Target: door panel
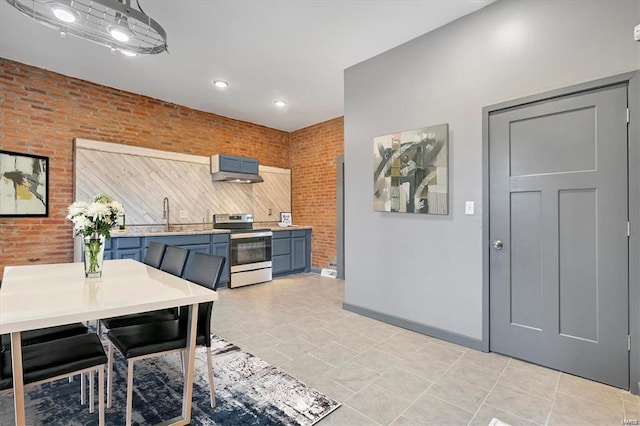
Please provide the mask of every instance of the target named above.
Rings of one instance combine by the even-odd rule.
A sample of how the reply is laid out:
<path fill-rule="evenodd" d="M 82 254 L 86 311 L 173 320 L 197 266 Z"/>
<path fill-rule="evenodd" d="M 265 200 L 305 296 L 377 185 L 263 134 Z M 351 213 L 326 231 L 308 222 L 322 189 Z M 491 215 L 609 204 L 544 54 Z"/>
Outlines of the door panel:
<path fill-rule="evenodd" d="M 628 323 L 627 158 L 626 85 L 622 84 L 525 105 L 489 114 L 490 235 L 492 240 L 501 240 L 504 248 L 490 252 L 490 350 L 623 388 L 628 388 L 629 368 L 627 345 Z"/>
<path fill-rule="evenodd" d="M 587 339 L 597 342 L 597 326 L 598 322 L 597 297 L 597 289 L 598 285 L 596 268 L 598 264 L 597 253 L 597 237 L 596 233 L 597 225 L 595 214 L 597 210 L 596 193 L 595 189 L 573 190 L 559 191 L 559 266 L 560 325 L 559 332 L 565 336 Z"/>
<path fill-rule="evenodd" d="M 511 297 L 511 323 L 541 329 L 542 306 L 541 254 L 541 241 L 540 192 L 521 192 L 511 194 L 511 272 L 512 276 Z"/>
<path fill-rule="evenodd" d="M 595 133 L 593 128 L 595 113 L 594 107 L 558 112 L 547 115 L 539 116 L 517 120 L 510 123 L 511 138 L 510 143 L 511 155 L 510 160 L 511 176 L 516 176 L 560 172 L 588 170 L 595 170 Z M 573 130 L 560 135 L 555 131 L 560 127 L 569 128 Z M 564 139 L 558 141 L 559 136 Z M 574 155 L 577 151 L 581 155 Z"/>

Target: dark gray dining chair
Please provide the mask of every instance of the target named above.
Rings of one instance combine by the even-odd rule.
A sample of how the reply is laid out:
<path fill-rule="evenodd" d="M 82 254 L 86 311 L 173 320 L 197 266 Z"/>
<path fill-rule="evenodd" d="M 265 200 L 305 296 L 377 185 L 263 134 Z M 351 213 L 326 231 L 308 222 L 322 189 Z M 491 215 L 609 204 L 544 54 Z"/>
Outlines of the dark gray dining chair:
<path fill-rule="evenodd" d="M 189 250 L 184 248 L 172 246 L 167 246 L 165 253 L 160 266 L 160 270 L 170 273 L 177 276 L 182 276 L 184 271 L 189 253 Z"/>
<path fill-rule="evenodd" d="M 183 359 L 187 349 L 188 309 L 181 309 L 179 318 L 175 320 L 154 322 L 126 327 L 110 329 L 107 335 L 109 340 L 108 363 L 107 405 L 110 408 L 113 383 L 113 371 L 114 345 L 118 350 L 128 361 L 127 401 L 126 416 L 128 426 L 131 422 L 133 383 L 133 366 L 135 361 L 147 358 L 160 356 L 173 352 L 181 352 Z M 225 257 L 197 252 L 192 252 L 190 261 L 182 278 L 211 289 L 216 290 L 225 262 Z M 213 377 L 213 364 L 211 350 L 211 317 L 213 302 L 199 303 L 197 323 L 196 345 L 207 347 L 207 358 L 211 406 L 215 408 L 215 393 Z"/>
<path fill-rule="evenodd" d="M 88 327 L 81 323 L 70 324 L 50 327 L 25 331 L 21 333 L 21 343 L 22 347 L 46 342 L 59 339 L 88 333 Z M 11 338 L 10 334 L 4 334 L 0 336 L 0 351 L 6 351 L 11 350 Z M 85 390 L 86 388 L 84 375 L 81 375 L 81 391 L 80 400 L 83 406 L 86 401 Z M 92 414 L 94 408 L 93 399 L 93 378 L 91 375 L 90 380 L 89 409 Z M 72 381 L 72 376 L 69 380 Z"/>
<path fill-rule="evenodd" d="M 144 257 L 143 262 L 148 265 L 156 268 L 160 268 L 165 252 L 167 245 L 163 243 L 153 241 L 150 242 Z"/>
<path fill-rule="evenodd" d="M 69 377 L 74 375 L 87 373 L 93 375 L 97 370 L 99 379 L 98 387 L 99 391 L 99 424 L 104 425 L 105 406 L 104 401 L 104 367 L 107 362 L 107 358 L 100 340 L 95 333 L 87 333 L 29 345 L 22 347 L 23 371 L 23 378 L 25 387 Z M 8 391 L 13 389 L 12 350 L 4 348 L 0 352 L 0 391 Z"/>
<path fill-rule="evenodd" d="M 74 323 L 72 324 L 64 325 L 32 330 L 21 332 L 21 342 L 22 346 L 26 346 L 58 339 L 88 333 L 88 328 L 81 323 Z M 0 336 L 0 349 L 10 350 L 11 344 L 11 339 L 10 334 L 4 334 Z"/>
<path fill-rule="evenodd" d="M 108 329 L 124 327 L 156 321 L 171 320 L 175 320 L 178 315 L 177 307 L 133 314 L 116 317 L 107 318 L 100 320 L 100 325 Z M 185 268 L 189 250 L 179 247 L 162 245 L 163 256 L 156 255 L 162 249 L 158 246 L 154 246 L 154 261 L 161 257 L 160 270 L 170 273 L 177 276 L 181 276 Z M 101 333 L 101 327 L 98 332 Z"/>

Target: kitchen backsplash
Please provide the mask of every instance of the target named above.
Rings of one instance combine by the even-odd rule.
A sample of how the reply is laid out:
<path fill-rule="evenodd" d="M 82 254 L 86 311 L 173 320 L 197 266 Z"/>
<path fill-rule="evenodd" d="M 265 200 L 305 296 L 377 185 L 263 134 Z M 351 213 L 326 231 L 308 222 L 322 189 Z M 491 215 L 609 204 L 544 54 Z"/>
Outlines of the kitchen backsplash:
<path fill-rule="evenodd" d="M 178 225 L 195 224 L 211 225 L 212 214 L 221 213 L 253 212 L 255 222 L 279 222 L 280 211 L 291 211 L 291 191 L 290 170 L 271 167 L 260 166 L 260 174 L 265 182 L 256 184 L 243 184 L 211 181 L 209 157 L 196 156 L 117 144 L 76 139 L 75 144 L 74 194 L 76 200 L 85 200 L 98 193 L 105 193 L 122 202 L 125 208 L 127 226 L 163 224 L 163 197 L 169 198 L 170 223 Z"/>

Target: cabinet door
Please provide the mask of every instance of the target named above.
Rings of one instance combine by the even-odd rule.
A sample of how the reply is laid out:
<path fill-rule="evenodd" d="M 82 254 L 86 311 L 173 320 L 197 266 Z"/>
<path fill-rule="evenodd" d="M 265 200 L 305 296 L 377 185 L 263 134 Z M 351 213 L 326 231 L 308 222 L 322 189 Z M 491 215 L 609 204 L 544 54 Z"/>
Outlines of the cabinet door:
<path fill-rule="evenodd" d="M 138 261 L 142 261 L 142 238 L 138 237 L 113 237 L 111 244 L 111 259 L 132 259 Z"/>
<path fill-rule="evenodd" d="M 221 276 L 220 280 L 220 284 L 227 284 L 229 281 L 229 275 L 230 267 L 229 258 L 230 240 L 230 236 L 227 232 L 222 234 L 212 234 L 212 253 L 221 256 L 225 257 L 226 261 Z"/>
<path fill-rule="evenodd" d="M 249 158 L 241 158 L 240 165 L 240 172 L 243 173 L 254 174 L 258 174 L 258 166 L 259 164 L 257 159 Z"/>
<path fill-rule="evenodd" d="M 283 273 L 291 272 L 291 255 L 287 254 L 285 255 L 272 256 L 272 274 L 275 275 Z"/>
<path fill-rule="evenodd" d="M 119 250 L 115 253 L 116 255 L 116 259 L 130 259 L 138 261 L 141 261 L 141 250 L 139 249 L 121 249 L 123 250 Z"/>
<path fill-rule="evenodd" d="M 241 172 L 241 158 L 233 156 L 225 155 L 219 155 L 219 168 L 221 171 L 236 172 Z"/>
<path fill-rule="evenodd" d="M 306 263 L 307 241 L 306 237 L 294 237 L 291 241 L 291 249 L 292 255 L 291 270 L 303 270 L 307 267 Z"/>
<path fill-rule="evenodd" d="M 192 245 L 186 245 L 180 246 L 183 248 L 194 251 L 199 252 L 206 253 L 210 253 L 210 245 L 208 244 L 196 244 Z"/>
<path fill-rule="evenodd" d="M 272 239 L 272 256 L 289 255 L 291 252 L 291 242 L 290 238 L 284 238 L 282 239 Z"/>

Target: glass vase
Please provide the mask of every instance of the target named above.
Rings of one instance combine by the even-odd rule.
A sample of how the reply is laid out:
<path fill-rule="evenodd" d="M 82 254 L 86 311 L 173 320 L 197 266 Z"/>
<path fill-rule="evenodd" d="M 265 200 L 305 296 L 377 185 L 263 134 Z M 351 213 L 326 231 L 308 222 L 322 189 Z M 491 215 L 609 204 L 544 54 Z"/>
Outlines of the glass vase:
<path fill-rule="evenodd" d="M 84 263 L 85 277 L 90 278 L 96 278 L 101 277 L 102 273 L 105 242 L 105 237 L 98 234 L 94 234 L 84 238 Z"/>

